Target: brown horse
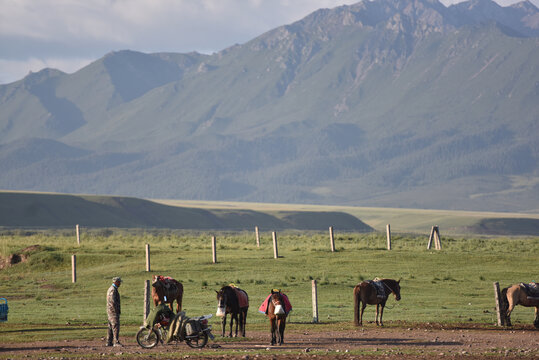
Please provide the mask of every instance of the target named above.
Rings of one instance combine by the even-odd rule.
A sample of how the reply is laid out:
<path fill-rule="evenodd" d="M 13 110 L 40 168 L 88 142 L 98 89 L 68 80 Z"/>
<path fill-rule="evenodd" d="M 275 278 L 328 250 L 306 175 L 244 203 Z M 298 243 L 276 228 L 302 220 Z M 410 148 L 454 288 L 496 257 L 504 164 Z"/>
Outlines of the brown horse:
<path fill-rule="evenodd" d="M 373 281 L 364 281 L 355 286 L 353 291 L 355 303 L 354 310 L 354 322 L 356 326 L 361 326 L 364 310 L 367 304 L 373 305 L 377 305 L 376 310 L 376 324 L 382 326 L 383 326 L 382 318 L 383 316 L 383 311 L 387 300 L 390 293 L 393 293 L 397 301 L 401 300 L 400 291 L 400 280 L 397 281 L 392 279 L 380 279 L 380 286 L 383 290 L 379 293 Z"/>
<path fill-rule="evenodd" d="M 169 304 L 171 310 L 173 310 L 173 302 L 176 301 L 176 313 L 180 312 L 182 308 L 183 289 L 183 285 L 181 283 L 174 279 L 158 275 L 154 275 L 152 285 L 152 298 L 155 306 L 162 302 Z"/>
<path fill-rule="evenodd" d="M 217 315 L 222 317 L 222 336 L 225 337 L 226 318 L 227 314 L 230 314 L 230 330 L 229 337 L 232 337 L 232 330 L 234 321 L 236 322 L 235 333 L 236 338 L 238 335 L 238 324 L 243 337 L 245 337 L 246 318 L 249 306 L 247 293 L 243 290 L 232 286 L 224 286 L 217 292 L 218 308 Z M 239 298 L 242 295 L 243 299 Z"/>
<path fill-rule="evenodd" d="M 271 335 L 271 345 L 277 344 L 282 345 L 284 341 L 284 334 L 286 323 L 287 314 L 285 310 L 285 303 L 281 292 L 279 291 L 272 290 L 271 295 L 268 301 L 267 315 L 270 321 Z"/>
<path fill-rule="evenodd" d="M 502 316 L 506 317 L 505 318 L 505 324 L 512 327 L 510 317 L 511 313 L 516 305 L 521 305 L 527 307 L 535 307 L 535 313 L 534 326 L 539 329 L 539 297 L 534 297 L 528 295 L 524 286 L 520 284 L 514 284 L 509 287 L 502 289 L 501 294 Z"/>

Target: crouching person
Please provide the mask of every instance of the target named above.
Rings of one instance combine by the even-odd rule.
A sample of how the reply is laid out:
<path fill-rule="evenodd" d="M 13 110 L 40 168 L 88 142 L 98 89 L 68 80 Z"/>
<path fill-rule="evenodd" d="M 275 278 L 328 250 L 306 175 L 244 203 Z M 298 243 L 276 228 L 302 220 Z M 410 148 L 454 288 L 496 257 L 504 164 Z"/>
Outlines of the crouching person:
<path fill-rule="evenodd" d="M 147 317 L 145 321 L 144 326 L 148 328 L 152 328 L 155 324 L 161 321 L 161 319 L 172 319 L 174 316 L 174 312 L 164 302 L 160 302 L 155 308 L 151 310 Z"/>

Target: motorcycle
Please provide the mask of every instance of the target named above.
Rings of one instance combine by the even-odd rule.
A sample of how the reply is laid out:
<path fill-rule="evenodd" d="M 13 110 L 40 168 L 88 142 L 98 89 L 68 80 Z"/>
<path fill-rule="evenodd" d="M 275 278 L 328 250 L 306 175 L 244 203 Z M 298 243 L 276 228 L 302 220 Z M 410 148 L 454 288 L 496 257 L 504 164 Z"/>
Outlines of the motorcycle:
<path fill-rule="evenodd" d="M 208 324 L 208 320 L 213 316 L 212 314 L 191 318 L 186 317 L 182 311 L 172 320 L 163 317 L 152 327 L 141 326 L 136 335 L 137 343 L 143 348 L 149 349 L 154 347 L 160 342 L 164 345 L 172 341 L 179 342 L 184 341 L 190 348 L 203 348 L 208 343 L 208 338 L 214 341 L 214 337 L 211 331 L 211 325 Z"/>

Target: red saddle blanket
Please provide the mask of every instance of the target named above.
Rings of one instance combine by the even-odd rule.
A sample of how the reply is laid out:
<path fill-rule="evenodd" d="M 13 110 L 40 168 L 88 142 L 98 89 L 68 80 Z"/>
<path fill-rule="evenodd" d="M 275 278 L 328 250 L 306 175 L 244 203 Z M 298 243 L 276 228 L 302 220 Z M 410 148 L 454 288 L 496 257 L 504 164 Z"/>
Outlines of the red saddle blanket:
<path fill-rule="evenodd" d="M 165 287 L 169 287 L 172 284 L 177 285 L 179 282 L 173 278 L 169 276 L 157 275 L 156 278 L 156 280 L 161 282 L 163 283 Z"/>
<path fill-rule="evenodd" d="M 283 293 L 281 293 L 283 299 L 285 311 L 287 315 L 292 309 L 292 306 L 287 296 Z M 259 308 L 258 311 L 264 314 L 267 314 L 267 310 L 271 294 L 267 296 L 267 297 L 262 303 Z"/>
<path fill-rule="evenodd" d="M 245 291 L 235 287 L 233 287 L 236 293 L 238 300 L 239 306 L 242 307 L 248 307 L 249 305 L 248 297 Z"/>

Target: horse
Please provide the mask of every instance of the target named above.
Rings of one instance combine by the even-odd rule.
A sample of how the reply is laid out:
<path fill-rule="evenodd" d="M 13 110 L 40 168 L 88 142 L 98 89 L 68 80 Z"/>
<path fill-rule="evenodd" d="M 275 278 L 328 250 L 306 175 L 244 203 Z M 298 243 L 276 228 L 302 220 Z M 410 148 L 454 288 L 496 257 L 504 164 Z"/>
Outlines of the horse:
<path fill-rule="evenodd" d="M 527 307 L 535 307 L 535 313 L 534 326 L 539 329 L 539 297 L 529 297 L 525 290 L 524 286 L 519 284 L 515 284 L 501 290 L 501 305 L 502 315 L 505 319 L 505 324 L 508 326 L 512 326 L 510 318 L 511 314 L 513 310 L 516 305 L 521 305 Z"/>
<path fill-rule="evenodd" d="M 176 300 L 176 313 L 180 312 L 182 308 L 183 288 L 183 284 L 174 279 L 170 278 L 166 278 L 162 276 L 154 275 L 152 283 L 152 297 L 155 307 L 161 302 L 168 303 L 171 310 L 173 310 L 173 304 Z"/>
<path fill-rule="evenodd" d="M 388 298 L 389 294 L 393 293 L 397 301 L 401 300 L 400 289 L 400 278 L 398 281 L 391 279 L 380 279 L 384 292 L 384 294 L 379 296 L 375 285 L 370 281 L 364 281 L 356 285 L 353 291 L 355 303 L 354 310 L 354 322 L 356 326 L 361 326 L 364 310 L 367 304 L 376 305 L 376 325 L 383 326 L 382 318 L 385 305 Z"/>
<path fill-rule="evenodd" d="M 244 290 L 231 286 L 224 286 L 218 291 L 216 291 L 217 295 L 218 307 L 217 315 L 222 317 L 222 336 L 225 337 L 226 315 L 230 313 L 230 330 L 229 337 L 232 337 L 232 330 L 234 321 L 236 322 L 235 337 L 238 337 L 238 324 L 242 336 L 245 337 L 246 318 L 249 306 L 248 303 L 248 295 Z M 238 295 L 244 297 L 243 299 L 239 299 Z M 236 293 L 240 291 L 240 294 Z"/>
<path fill-rule="evenodd" d="M 281 346 L 284 342 L 284 334 L 286 323 L 287 314 L 285 310 L 285 303 L 281 292 L 272 290 L 268 303 L 267 311 L 267 315 L 269 319 L 270 323 L 271 335 L 271 345 L 275 345 L 277 343 Z"/>

